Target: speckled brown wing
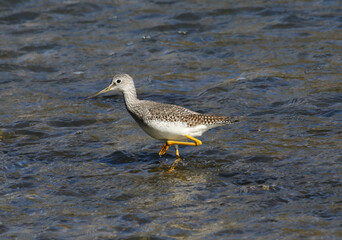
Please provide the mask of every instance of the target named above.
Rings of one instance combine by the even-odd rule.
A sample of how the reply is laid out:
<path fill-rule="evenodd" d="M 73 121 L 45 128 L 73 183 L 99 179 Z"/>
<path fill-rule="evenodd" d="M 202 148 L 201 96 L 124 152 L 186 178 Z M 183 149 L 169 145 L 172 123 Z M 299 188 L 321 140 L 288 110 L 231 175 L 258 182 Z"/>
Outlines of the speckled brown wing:
<path fill-rule="evenodd" d="M 198 114 L 195 116 L 190 115 L 186 118 L 188 118 L 188 122 L 187 120 L 189 126 L 194 126 L 202 124 L 209 126 L 213 126 L 224 125 L 239 121 L 240 117 L 231 117 L 221 116 L 217 116 L 202 114 Z"/>
<path fill-rule="evenodd" d="M 186 122 L 189 127 L 200 125 L 202 124 L 207 125 L 221 125 L 230 124 L 234 122 L 238 121 L 238 117 L 213 116 L 211 115 L 201 114 L 182 107 L 176 105 L 159 103 L 151 101 L 145 101 L 144 104 L 147 108 L 148 113 L 143 115 L 144 121 L 159 120 L 170 122 Z"/>

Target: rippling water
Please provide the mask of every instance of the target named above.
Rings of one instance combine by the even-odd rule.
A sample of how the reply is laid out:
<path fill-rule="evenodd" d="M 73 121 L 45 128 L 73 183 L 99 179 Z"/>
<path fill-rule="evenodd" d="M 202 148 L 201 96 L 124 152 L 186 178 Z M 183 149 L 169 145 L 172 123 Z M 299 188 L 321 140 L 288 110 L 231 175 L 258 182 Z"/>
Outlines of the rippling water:
<path fill-rule="evenodd" d="M 341 72 L 342 58 L 341 34 L 342 22 L 340 1 L 225 1 L 74 1 L 2 0 L 0 4 L 0 171 L 0 239 L 281 239 L 342 239 L 342 179 L 342 76 Z M 161 159 L 157 154 L 162 143 L 148 137 L 135 123 L 126 111 L 120 94 L 110 94 L 85 101 L 86 97 L 106 87 L 115 72 L 125 72 L 134 76 L 140 98 L 180 105 L 203 113 L 246 116 L 240 123 L 211 130 L 200 138 L 204 144 L 196 148 L 182 146 L 180 150 L 185 159 L 172 174 L 164 172 L 175 158 L 173 150 Z"/>

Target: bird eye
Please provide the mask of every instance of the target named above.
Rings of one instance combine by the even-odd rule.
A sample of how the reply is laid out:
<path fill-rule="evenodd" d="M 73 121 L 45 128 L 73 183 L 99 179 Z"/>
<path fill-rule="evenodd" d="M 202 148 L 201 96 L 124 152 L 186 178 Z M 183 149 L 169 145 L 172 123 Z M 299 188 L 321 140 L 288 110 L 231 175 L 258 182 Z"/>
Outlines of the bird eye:
<path fill-rule="evenodd" d="M 116 82 L 116 83 L 120 83 L 121 81 L 119 78 Z"/>

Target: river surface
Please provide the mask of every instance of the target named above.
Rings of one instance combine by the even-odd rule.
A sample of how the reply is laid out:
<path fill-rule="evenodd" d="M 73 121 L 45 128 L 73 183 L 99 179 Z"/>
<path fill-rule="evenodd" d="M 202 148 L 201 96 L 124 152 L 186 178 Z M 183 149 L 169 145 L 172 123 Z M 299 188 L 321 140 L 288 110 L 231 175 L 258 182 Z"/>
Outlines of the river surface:
<path fill-rule="evenodd" d="M 135 0 L 121 1 L 1 0 L 0 8 L 0 239 L 342 239 L 342 6 L 340 0 L 260 1 L 213 1 Z M 166 171 L 175 159 L 173 146 L 163 158 L 157 155 L 163 143 L 151 138 L 141 130 L 127 112 L 121 94 L 113 92 L 91 99 L 84 99 L 109 85 L 113 73 L 128 73 L 135 78 L 139 98 L 180 105 L 198 112 L 231 116 L 245 116 L 239 123 L 210 130 L 201 137 L 203 145 L 196 147 L 180 146 L 180 152 L 184 159 L 170 174 Z"/>

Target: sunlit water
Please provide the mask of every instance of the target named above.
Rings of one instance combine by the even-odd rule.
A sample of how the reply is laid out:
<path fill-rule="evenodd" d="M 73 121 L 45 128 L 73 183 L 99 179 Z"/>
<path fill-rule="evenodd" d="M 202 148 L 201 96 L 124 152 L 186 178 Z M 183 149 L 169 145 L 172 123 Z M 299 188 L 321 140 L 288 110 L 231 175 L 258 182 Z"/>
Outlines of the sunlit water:
<path fill-rule="evenodd" d="M 44 1 L 2 0 L 0 4 L 0 174 L 0 239 L 281 239 L 342 239 L 342 147 L 342 34 L 342 10 L 340 1 L 229 1 Z M 163 143 L 150 138 L 140 129 L 125 110 L 122 97 L 118 92 L 88 100 L 84 98 L 106 87 L 115 72 L 126 72 L 134 77 L 140 98 L 181 105 L 199 112 L 232 116 L 245 116 L 244 120 L 236 124 L 211 130 L 200 138 L 204 144 L 198 147 L 179 147 L 184 160 L 173 173 L 164 173 L 175 158 L 173 148 L 162 159 L 157 154 Z"/>

